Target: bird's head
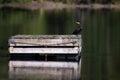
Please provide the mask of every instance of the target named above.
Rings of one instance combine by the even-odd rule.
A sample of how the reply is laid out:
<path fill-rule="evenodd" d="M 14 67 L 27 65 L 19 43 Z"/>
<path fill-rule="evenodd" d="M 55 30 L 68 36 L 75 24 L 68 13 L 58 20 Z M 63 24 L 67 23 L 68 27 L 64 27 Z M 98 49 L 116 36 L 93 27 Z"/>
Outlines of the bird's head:
<path fill-rule="evenodd" d="M 77 25 L 80 25 L 80 22 L 76 22 Z"/>

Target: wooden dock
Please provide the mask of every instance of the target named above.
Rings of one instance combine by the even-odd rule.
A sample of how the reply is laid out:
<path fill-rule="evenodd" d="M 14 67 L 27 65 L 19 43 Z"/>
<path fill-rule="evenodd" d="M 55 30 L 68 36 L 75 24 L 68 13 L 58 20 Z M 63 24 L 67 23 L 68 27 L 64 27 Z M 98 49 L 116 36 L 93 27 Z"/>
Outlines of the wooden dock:
<path fill-rule="evenodd" d="M 33 76 L 31 79 L 36 75 L 40 74 L 38 75 L 42 77 L 37 77 L 37 79 L 38 79 L 42 78 L 43 80 L 47 78 L 48 79 L 57 80 L 55 79 L 62 80 L 69 80 L 78 79 L 80 76 L 79 72 L 81 68 L 81 60 L 80 56 L 81 52 L 82 45 L 81 47 L 82 40 L 81 35 L 15 35 L 17 36 L 12 36 L 9 40 L 9 51 L 10 55 L 9 68 L 10 78 L 27 78 L 22 76 L 23 75 L 31 75 Z M 23 77 L 20 77 L 21 76 Z"/>

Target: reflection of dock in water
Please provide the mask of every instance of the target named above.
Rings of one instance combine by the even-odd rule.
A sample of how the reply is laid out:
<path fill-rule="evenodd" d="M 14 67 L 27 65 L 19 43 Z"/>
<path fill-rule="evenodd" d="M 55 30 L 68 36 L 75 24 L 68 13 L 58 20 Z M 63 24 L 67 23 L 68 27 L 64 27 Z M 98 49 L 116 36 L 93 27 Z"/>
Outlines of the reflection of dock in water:
<path fill-rule="evenodd" d="M 81 40 L 81 35 L 75 36 L 77 35 L 46 35 L 42 36 L 38 35 L 33 36 L 31 35 L 16 35 L 18 36 L 14 36 L 9 39 L 9 46 L 10 44 L 9 50 L 10 54 L 9 69 L 9 77 L 12 79 L 28 79 L 32 80 L 34 79 L 53 80 L 70 80 L 77 79 L 80 77 L 80 73 L 81 61 L 80 56 L 81 48 L 81 44 L 82 38 Z"/>
<path fill-rule="evenodd" d="M 10 65 L 10 77 L 14 79 L 14 78 L 18 78 L 18 79 L 20 78 L 27 79 L 25 78 L 30 79 L 28 78 L 32 79 L 30 78 L 39 79 L 43 79 L 47 80 L 45 79 L 58 80 L 56 79 L 61 80 L 69 80 L 73 79 L 73 76 L 75 72 L 74 71 L 75 67 L 76 69 L 77 64 L 73 63 L 69 63 L 69 65 L 72 65 L 70 64 L 75 65 L 70 67 L 71 66 L 61 67 L 60 68 L 60 63 L 62 66 L 68 64 L 66 63 L 62 63 L 56 62 L 58 63 L 50 62 L 45 62 L 47 63 L 43 62 L 31 62 L 33 63 L 29 62 L 10 62 L 10 64 L 17 64 L 15 63 L 19 64 L 19 65 L 12 65 L 15 67 L 11 67 Z M 20 66 L 20 64 L 26 64 L 24 65 L 28 64 L 29 64 L 29 63 L 35 66 L 22 66 L 22 65 Z M 45 64 L 49 64 L 48 63 L 54 66 L 46 65 L 45 67 Z M 35 65 L 33 64 L 37 64 L 37 66 Z"/>

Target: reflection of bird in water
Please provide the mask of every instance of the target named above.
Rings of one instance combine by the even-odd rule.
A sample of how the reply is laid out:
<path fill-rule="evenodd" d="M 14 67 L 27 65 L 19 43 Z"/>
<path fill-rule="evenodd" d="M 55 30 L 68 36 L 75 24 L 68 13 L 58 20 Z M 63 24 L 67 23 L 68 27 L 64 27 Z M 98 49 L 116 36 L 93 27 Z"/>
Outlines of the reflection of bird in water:
<path fill-rule="evenodd" d="M 76 35 L 81 34 L 83 28 L 80 26 L 80 22 L 76 22 L 76 23 L 79 27 L 78 28 L 74 30 L 72 34 Z"/>

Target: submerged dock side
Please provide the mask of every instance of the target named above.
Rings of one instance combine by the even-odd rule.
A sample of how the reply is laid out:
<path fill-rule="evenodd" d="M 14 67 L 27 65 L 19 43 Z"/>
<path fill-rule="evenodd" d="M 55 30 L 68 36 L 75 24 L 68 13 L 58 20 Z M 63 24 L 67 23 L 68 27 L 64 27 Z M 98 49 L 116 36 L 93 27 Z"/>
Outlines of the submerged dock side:
<path fill-rule="evenodd" d="M 38 79 L 52 79 L 54 80 L 59 78 L 59 80 L 68 80 L 79 79 L 77 78 L 81 75 L 78 74 L 81 66 L 80 65 L 79 63 L 81 62 L 80 56 L 82 45 L 81 47 L 82 40 L 81 35 L 15 35 L 17 36 L 12 36 L 9 40 L 9 51 L 10 55 L 9 68 L 9 74 L 10 78 L 17 78 L 21 79 L 22 78 L 29 78 L 27 77 L 19 77 L 23 75 L 29 76 L 27 75 L 34 75 L 32 78 L 34 77 Z M 39 77 L 36 75 L 35 77 L 35 74 L 39 74 L 39 76 L 41 75 L 41 77 Z"/>

